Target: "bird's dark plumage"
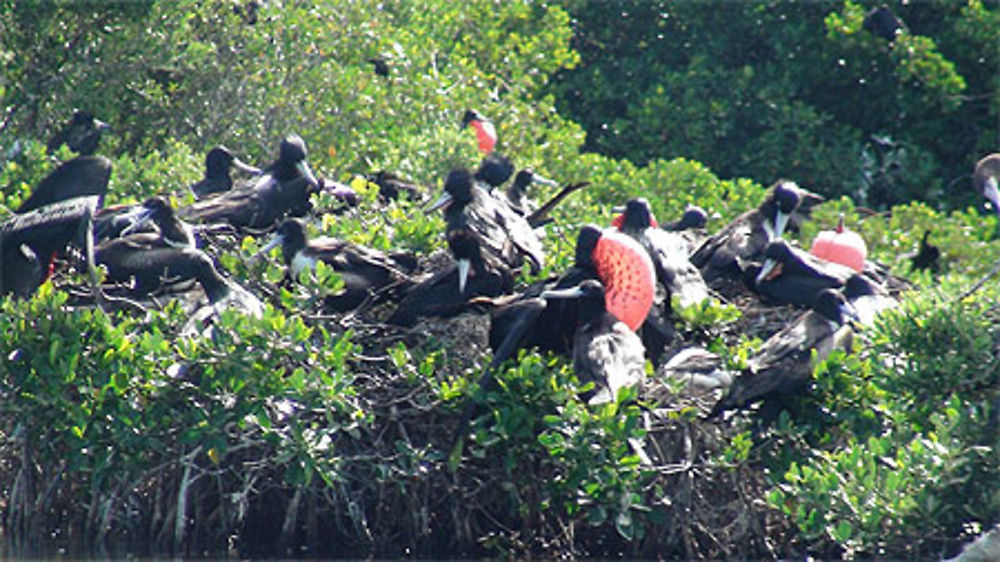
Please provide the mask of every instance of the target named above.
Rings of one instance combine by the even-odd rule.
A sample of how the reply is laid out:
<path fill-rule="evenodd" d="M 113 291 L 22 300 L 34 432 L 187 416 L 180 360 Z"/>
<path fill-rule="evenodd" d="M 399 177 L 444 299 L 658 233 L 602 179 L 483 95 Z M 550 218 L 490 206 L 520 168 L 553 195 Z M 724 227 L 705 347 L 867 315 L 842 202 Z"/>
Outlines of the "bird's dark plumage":
<path fill-rule="evenodd" d="M 312 268 L 320 261 L 324 262 L 340 275 L 345 285 L 343 291 L 327 299 L 326 303 L 331 309 L 342 312 L 355 308 L 366 300 L 390 297 L 403 293 L 412 283 L 408 276 L 417 266 L 416 258 L 411 254 L 402 252 L 387 254 L 370 248 L 331 238 L 308 240 L 304 223 L 297 219 L 286 219 L 278 228 L 271 243 L 262 250 L 281 244 L 284 261 L 289 268 L 290 277 L 297 278 L 304 268 Z"/>
<path fill-rule="evenodd" d="M 435 208 L 446 206 L 445 215 L 448 233 L 465 229 L 478 238 L 478 245 L 485 251 L 511 268 L 518 268 L 526 260 L 534 273 L 540 269 L 544 261 L 544 253 L 540 239 L 524 217 L 517 214 L 507 203 L 474 184 L 471 173 L 464 169 L 454 169 L 448 175 L 445 182 L 444 193 Z"/>
<path fill-rule="evenodd" d="M 841 288 L 851 276 L 856 275 L 855 271 L 847 266 L 823 260 L 793 246 L 783 240 L 776 240 L 767 245 L 764 253 L 765 261 L 754 282 L 756 291 L 773 304 L 790 304 L 814 309 L 821 291 L 828 288 L 837 289 Z"/>
<path fill-rule="evenodd" d="M 2 261 L 0 272 L 0 294 L 13 293 L 19 296 L 30 296 L 47 277 L 53 256 L 64 251 L 70 243 L 81 238 L 86 231 L 98 203 L 98 197 L 92 195 L 63 200 L 13 217 L 0 225 L 0 257 Z"/>
<path fill-rule="evenodd" d="M 706 282 L 710 284 L 721 278 L 735 279 L 740 277 L 744 263 L 759 260 L 765 247 L 770 241 L 781 237 L 786 227 L 794 228 L 822 198 L 798 187 L 793 182 L 779 181 L 771 189 L 767 197 L 761 205 L 739 216 L 702 244 L 691 256 L 691 262 L 700 269 Z"/>
<path fill-rule="evenodd" d="M 915 271 L 926 270 L 935 273 L 940 273 L 940 249 L 929 241 L 932 230 L 926 230 L 922 238 L 918 250 L 910 256 L 911 264 L 911 269 Z"/>
<path fill-rule="evenodd" d="M 540 296 L 548 303 L 558 299 L 571 299 L 578 312 L 577 327 L 573 335 L 572 353 L 574 370 L 581 382 L 594 382 L 597 391 L 588 400 L 593 404 L 613 402 L 622 388 L 640 385 L 645 378 L 645 366 L 644 349 L 639 336 L 606 310 L 604 289 L 600 282 L 594 279 L 589 279 L 570 289 L 546 291 Z"/>
<path fill-rule="evenodd" d="M 884 5 L 871 9 L 867 14 L 863 21 L 863 28 L 876 36 L 888 41 L 893 41 L 897 35 L 905 32 L 905 26 L 901 20 Z"/>
<path fill-rule="evenodd" d="M 808 388 L 814 366 L 812 355 L 815 351 L 817 360 L 825 359 L 834 349 L 849 349 L 853 331 L 846 322 L 851 313 L 842 295 L 835 290 L 827 289 L 821 292 L 814 309 L 804 313 L 793 322 L 764 342 L 757 354 L 750 358 L 749 365 L 734 381 L 729 391 L 715 406 L 709 416 L 713 417 L 729 409 L 742 408 L 762 400 L 779 400 L 800 395 Z"/>
<path fill-rule="evenodd" d="M 70 121 L 55 135 L 48 141 L 47 148 L 50 153 L 56 151 L 61 145 L 65 144 L 73 151 L 82 156 L 92 155 L 97 149 L 103 132 L 111 129 L 108 124 L 95 118 L 91 113 L 82 111 L 75 111 Z"/>
<path fill-rule="evenodd" d="M 511 160 L 507 157 L 493 152 L 484 157 L 474 175 L 475 179 L 487 185 L 490 191 L 506 182 L 514 173 L 515 167 Z"/>
<path fill-rule="evenodd" d="M 80 156 L 63 163 L 42 180 L 29 197 L 15 212 L 24 213 L 58 202 L 78 197 L 89 196 L 98 196 L 98 207 L 107 193 L 112 167 L 110 160 L 100 156 Z"/>
<path fill-rule="evenodd" d="M 190 186 L 190 190 L 199 199 L 211 194 L 228 191 L 233 187 L 231 172 L 233 168 L 245 173 L 258 176 L 262 171 L 239 160 L 225 146 L 218 146 L 211 149 L 206 155 L 204 177 Z"/>
<path fill-rule="evenodd" d="M 303 216 L 310 208 L 310 196 L 321 188 L 306 160 L 307 154 L 304 141 L 295 134 L 282 140 L 279 156 L 253 184 L 205 198 L 177 212 L 181 217 L 205 223 L 227 223 L 238 228 L 268 228 L 286 215 Z"/>

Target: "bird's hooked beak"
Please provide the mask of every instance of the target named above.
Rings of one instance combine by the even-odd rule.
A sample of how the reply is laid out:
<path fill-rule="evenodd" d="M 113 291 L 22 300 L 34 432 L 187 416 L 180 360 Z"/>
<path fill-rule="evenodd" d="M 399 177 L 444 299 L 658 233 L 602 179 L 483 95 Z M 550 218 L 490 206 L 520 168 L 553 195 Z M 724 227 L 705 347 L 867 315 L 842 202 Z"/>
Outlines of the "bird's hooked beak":
<path fill-rule="evenodd" d="M 783 269 L 783 264 L 768 257 L 763 265 L 755 281 L 759 283 L 766 281 L 771 281 L 780 276 Z"/>
<path fill-rule="evenodd" d="M 536 173 L 532 173 L 532 179 L 533 183 L 536 183 L 550 187 L 557 188 L 559 184 L 554 180 L 541 176 Z"/>
<path fill-rule="evenodd" d="M 110 131 L 113 129 L 109 123 L 94 118 L 93 121 L 95 128 L 99 131 Z"/>
<path fill-rule="evenodd" d="M 147 224 L 153 215 L 153 210 L 141 206 L 128 212 L 122 218 L 129 221 L 129 225 L 120 233 L 124 236 L 131 234 Z"/>
<path fill-rule="evenodd" d="M 321 189 L 321 185 L 313 173 L 307 161 L 305 160 L 300 160 L 295 166 L 304 179 L 313 187 L 317 189 Z"/>
<path fill-rule="evenodd" d="M 283 243 L 283 235 L 275 233 L 271 238 L 257 253 L 253 255 L 251 259 L 255 260 L 267 255 L 273 248 L 277 247 Z"/>
<path fill-rule="evenodd" d="M 471 262 L 469 259 L 459 259 L 457 262 L 457 267 L 459 283 L 459 290 L 460 294 L 464 294 L 470 270 Z"/>
<path fill-rule="evenodd" d="M 445 191 L 427 210 L 428 213 L 448 206 L 452 202 L 453 198 L 449 193 Z"/>
<path fill-rule="evenodd" d="M 245 173 L 253 175 L 259 175 L 263 173 L 261 169 L 246 163 L 242 161 L 237 158 L 233 158 L 232 165 L 238 170 Z"/>
<path fill-rule="evenodd" d="M 540 296 L 542 299 L 555 298 L 578 298 L 583 296 L 583 290 L 578 286 L 562 289 L 554 289 L 543 291 Z"/>

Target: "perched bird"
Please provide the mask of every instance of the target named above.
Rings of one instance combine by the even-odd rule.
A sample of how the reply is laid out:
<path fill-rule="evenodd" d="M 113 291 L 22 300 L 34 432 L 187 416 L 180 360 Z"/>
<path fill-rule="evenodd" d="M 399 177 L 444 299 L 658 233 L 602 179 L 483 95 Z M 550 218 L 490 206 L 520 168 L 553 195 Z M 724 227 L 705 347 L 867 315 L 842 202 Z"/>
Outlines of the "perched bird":
<path fill-rule="evenodd" d="M 280 245 L 291 278 L 297 278 L 304 269 L 313 269 L 319 261 L 326 263 L 341 277 L 345 285 L 343 291 L 327 299 L 326 303 L 331 309 L 342 312 L 353 309 L 368 299 L 383 296 L 389 291 L 397 293 L 403 292 L 412 282 L 408 276 L 417 266 L 416 258 L 411 253 L 401 252 L 388 254 L 366 247 L 331 238 L 320 238 L 308 240 L 304 223 L 300 220 L 292 218 L 284 221 L 267 244 L 260 250 L 259 255 L 265 254 L 271 249 Z"/>
<path fill-rule="evenodd" d="M 491 255 L 483 252 L 478 239 L 467 231 L 459 231 L 449 236 L 449 245 L 453 254 L 460 260 L 456 264 L 437 271 L 409 288 L 386 323 L 399 326 L 412 326 L 420 317 L 451 317 L 468 310 L 470 299 L 498 297 L 513 291 L 514 275 L 509 268 Z"/>
<path fill-rule="evenodd" d="M 418 201 L 421 197 L 422 189 L 417 185 L 402 179 L 394 173 L 382 170 L 365 176 L 367 180 L 379 186 L 379 198 L 384 201 L 398 200 L 403 195 L 412 201 Z"/>
<path fill-rule="evenodd" d="M 64 251 L 71 242 L 83 240 L 82 247 L 88 243 L 85 237 L 93 215 L 98 205 L 98 196 L 91 195 L 62 200 L 15 216 L 0 224 L 0 258 L 2 262 L 0 269 L 0 294 L 12 293 L 22 297 L 30 296 L 51 273 L 53 257 Z"/>
<path fill-rule="evenodd" d="M 754 287 L 759 294 L 774 304 L 790 304 L 814 309 L 822 290 L 827 288 L 840 289 L 852 275 L 857 275 L 853 269 L 836 263 L 825 261 L 795 247 L 783 240 L 775 240 L 766 247 L 764 254 L 766 259 L 754 282 Z"/>
<path fill-rule="evenodd" d="M 373 70 L 376 75 L 384 77 L 389 77 L 390 73 L 390 68 L 386 59 L 381 57 L 377 57 L 368 59 L 366 60 L 373 65 Z"/>
<path fill-rule="evenodd" d="M 304 141 L 298 135 L 291 135 L 281 142 L 278 159 L 274 161 L 254 183 L 210 196 L 178 211 L 181 217 L 205 223 L 227 222 L 234 227 L 260 229 L 270 227 L 286 215 L 303 216 L 310 208 L 310 197 L 323 187 L 313 174 L 306 159 L 307 153 Z"/>
<path fill-rule="evenodd" d="M 537 209 L 537 205 L 527 197 L 527 188 L 534 183 L 545 185 L 553 188 L 559 185 L 553 180 L 540 176 L 530 168 L 524 168 L 516 174 L 514 180 L 506 193 L 507 200 L 514 209 L 520 214 L 527 215 L 533 212 Z"/>
<path fill-rule="evenodd" d="M 710 284 L 721 278 L 739 278 L 745 263 L 759 260 L 765 247 L 771 241 L 782 237 L 786 227 L 793 226 L 823 198 L 797 187 L 793 182 L 783 180 L 774 184 L 765 200 L 758 207 L 739 216 L 702 244 L 691 257 L 691 262 L 702 271 L 703 278 Z"/>
<path fill-rule="evenodd" d="M 47 145 L 48 152 L 55 152 L 61 145 L 65 144 L 73 151 L 82 156 L 92 155 L 97 149 L 103 132 L 110 130 L 110 125 L 95 118 L 91 113 L 77 110 L 73 114 L 71 120 L 50 139 Z"/>
<path fill-rule="evenodd" d="M 814 351 L 817 361 L 824 360 L 834 349 L 850 349 L 853 331 L 847 321 L 853 313 L 841 293 L 831 289 L 824 289 L 816 300 L 814 309 L 804 313 L 793 322 L 764 342 L 758 352 L 750 358 L 748 367 L 734 380 L 728 392 L 714 407 L 708 417 L 714 417 L 729 409 L 739 409 L 763 400 L 781 402 L 784 398 L 797 396 L 803 393 L 812 379 L 814 364 L 812 360 Z"/>
<path fill-rule="evenodd" d="M 660 225 L 662 229 L 673 232 L 694 229 L 701 229 L 705 227 L 707 223 L 708 215 L 704 209 L 696 205 L 689 205 L 680 219 Z"/>
<path fill-rule="evenodd" d="M 455 231 L 464 230 L 478 238 L 480 247 L 509 267 L 517 268 L 527 261 L 533 272 L 539 271 L 545 259 L 540 239 L 524 217 L 520 216 L 504 201 L 495 197 L 485 190 L 474 184 L 472 176 L 465 168 L 451 170 L 446 179 L 443 194 L 430 210 L 443 207 L 449 236 Z"/>
<path fill-rule="evenodd" d="M 143 297 L 160 289 L 193 279 L 200 284 L 210 302 L 214 303 L 228 295 L 228 285 L 218 272 L 211 258 L 200 250 L 176 248 L 160 245 L 155 236 L 139 234 L 110 240 L 98 245 L 95 251 L 96 262 L 107 269 L 106 281 L 114 283 L 124 283 L 129 285 L 129 292 L 138 297 Z"/>
<path fill-rule="evenodd" d="M 668 308 L 675 296 L 681 306 L 688 307 L 698 304 L 710 298 L 709 290 L 699 271 L 688 259 L 687 246 L 683 238 L 676 234 L 658 228 L 649 203 L 645 198 L 639 197 L 628 200 L 622 214 L 613 221 L 619 230 L 637 240 L 649 254 L 656 270 L 657 279 L 667 291 L 668 299 L 666 304 Z"/>
<path fill-rule="evenodd" d="M 644 323 L 653 303 L 655 288 L 655 273 L 649 256 L 639 244 L 627 236 L 611 229 L 603 230 L 593 224 L 582 227 L 577 237 L 574 266 L 555 281 L 534 286 L 515 298 L 497 304 L 491 315 L 489 341 L 494 353 L 493 363 L 498 364 L 512 356 L 516 350 L 525 347 L 536 347 L 541 350 L 568 355 L 572 348 L 572 339 L 580 322 L 576 302 L 556 299 L 550 301 L 542 296 L 546 290 L 556 290 L 574 287 L 589 279 L 595 279 L 601 282 L 605 299 L 605 309 L 634 331 Z"/>
<path fill-rule="evenodd" d="M 978 161 L 974 169 L 973 176 L 973 185 L 982 196 L 992 203 L 995 212 L 1000 216 L 1000 187 L 997 186 L 1000 181 L 1000 153 L 994 153 L 987 156 Z"/>
<path fill-rule="evenodd" d="M 43 179 L 28 198 L 14 211 L 20 214 L 47 206 L 53 203 L 84 196 L 98 196 L 97 205 L 100 206 L 107 191 L 112 168 L 110 160 L 100 156 L 79 156 L 61 164 Z"/>
<path fill-rule="evenodd" d="M 863 28 L 876 36 L 888 41 L 892 41 L 900 34 L 906 31 L 905 24 L 884 5 L 871 9 L 867 14 L 863 21 Z"/>
<path fill-rule="evenodd" d="M 927 270 L 933 273 L 939 273 L 941 265 L 940 260 L 941 253 L 939 248 L 929 241 L 929 237 L 933 231 L 927 229 L 924 233 L 917 251 L 907 255 L 911 263 L 911 270 L 916 271 Z"/>
<path fill-rule="evenodd" d="M 477 142 L 479 150 L 484 154 L 488 154 L 492 152 L 497 142 L 497 134 L 494 126 L 491 121 L 477 111 L 472 109 L 468 109 L 463 116 L 461 127 L 464 128 L 468 126 L 473 127 L 476 132 Z"/>
<path fill-rule="evenodd" d="M 577 312 L 577 327 L 573 336 L 572 353 L 574 371 L 582 382 L 593 381 L 598 390 L 587 400 L 592 404 L 600 404 L 614 401 L 622 388 L 640 386 L 645 378 L 645 363 L 643 346 L 637 334 L 606 309 L 604 288 L 596 279 L 589 279 L 572 288 L 546 291 L 541 294 L 541 298 L 548 302 L 554 299 L 573 299 Z"/>
<path fill-rule="evenodd" d="M 845 228 L 843 212 L 839 218 L 837 227 L 833 230 L 820 231 L 814 239 L 810 250 L 811 254 L 822 259 L 850 267 L 858 272 L 864 271 L 867 257 L 867 246 L 863 238 L 857 233 Z"/>
<path fill-rule="evenodd" d="M 211 194 L 228 191 L 234 186 L 230 173 L 234 167 L 239 171 L 256 176 L 262 173 L 260 169 L 244 163 L 236 157 L 224 146 L 213 147 L 206 155 L 205 162 L 205 172 L 203 178 L 190 186 L 191 192 L 199 199 Z"/>

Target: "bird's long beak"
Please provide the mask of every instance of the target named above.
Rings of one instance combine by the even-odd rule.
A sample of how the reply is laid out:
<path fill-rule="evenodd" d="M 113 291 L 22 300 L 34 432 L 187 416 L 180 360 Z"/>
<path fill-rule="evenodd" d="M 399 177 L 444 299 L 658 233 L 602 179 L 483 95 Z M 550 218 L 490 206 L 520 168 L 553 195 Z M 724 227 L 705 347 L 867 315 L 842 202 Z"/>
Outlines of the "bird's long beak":
<path fill-rule="evenodd" d="M 757 284 L 765 281 L 770 281 L 781 275 L 783 267 L 783 264 L 772 259 L 768 258 L 763 265 L 756 279 Z"/>
<path fill-rule="evenodd" d="M 532 182 L 552 187 L 558 187 L 558 183 L 554 180 L 539 175 L 536 173 L 532 175 Z"/>
<path fill-rule="evenodd" d="M 255 260 L 267 255 L 272 249 L 282 244 L 283 242 L 283 236 L 279 234 L 274 234 L 271 238 L 257 253 L 253 255 L 251 259 Z"/>
<path fill-rule="evenodd" d="M 445 207 L 451 203 L 453 198 L 448 192 L 443 192 L 441 196 L 428 208 L 426 212 L 431 212 Z"/>
<path fill-rule="evenodd" d="M 313 173 L 307 161 L 305 160 L 301 160 L 296 164 L 296 168 L 307 182 L 315 188 L 318 189 L 321 187 L 319 182 Z"/>
<path fill-rule="evenodd" d="M 471 263 L 470 259 L 459 259 L 457 262 L 457 267 L 459 279 L 459 288 L 460 294 L 464 294 L 470 269 Z"/>
<path fill-rule="evenodd" d="M 569 288 L 546 290 L 539 296 L 544 299 L 553 298 L 577 298 L 583 295 L 582 289 L 578 286 Z"/>
<path fill-rule="evenodd" d="M 101 131 L 111 131 L 112 129 L 111 125 L 108 123 L 94 118 L 94 123 L 96 128 Z"/>
<path fill-rule="evenodd" d="M 237 158 L 233 158 L 232 164 L 235 168 L 242 172 L 247 173 L 253 175 L 259 175 L 263 173 L 261 169 L 243 162 Z"/>
<path fill-rule="evenodd" d="M 148 223 L 153 215 L 153 211 L 144 207 L 139 207 L 127 213 L 123 218 L 128 220 L 130 224 L 124 229 L 121 231 L 123 236 L 133 233 Z"/>

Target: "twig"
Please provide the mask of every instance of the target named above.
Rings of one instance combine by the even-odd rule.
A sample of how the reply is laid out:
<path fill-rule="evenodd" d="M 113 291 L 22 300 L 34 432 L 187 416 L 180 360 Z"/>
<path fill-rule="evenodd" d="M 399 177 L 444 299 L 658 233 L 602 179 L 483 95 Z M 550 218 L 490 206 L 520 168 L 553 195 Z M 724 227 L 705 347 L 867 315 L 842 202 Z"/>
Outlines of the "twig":
<path fill-rule="evenodd" d="M 957 297 L 956 302 L 959 302 L 970 296 L 980 289 L 983 285 L 997 274 L 1000 270 L 1000 261 L 998 261 L 990 272 L 989 272 L 980 280 L 967 290 Z"/>

